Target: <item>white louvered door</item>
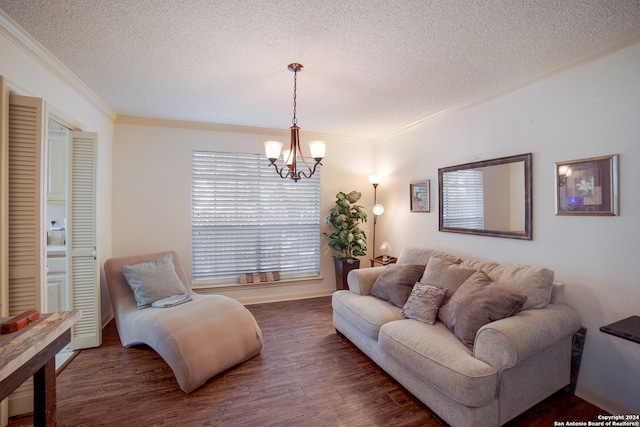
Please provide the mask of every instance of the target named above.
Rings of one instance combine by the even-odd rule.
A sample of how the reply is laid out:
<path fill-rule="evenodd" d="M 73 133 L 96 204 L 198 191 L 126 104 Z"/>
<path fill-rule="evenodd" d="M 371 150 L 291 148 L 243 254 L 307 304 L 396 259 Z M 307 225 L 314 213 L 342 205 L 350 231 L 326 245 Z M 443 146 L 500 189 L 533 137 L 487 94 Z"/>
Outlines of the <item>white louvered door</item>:
<path fill-rule="evenodd" d="M 9 301 L 8 305 L 9 315 L 16 315 L 28 310 L 45 311 L 43 293 L 45 276 L 44 271 L 45 235 L 43 231 L 44 211 L 42 184 L 42 160 L 44 154 L 42 144 L 44 139 L 45 125 L 44 103 L 43 99 L 11 95 L 9 111 Z"/>
<path fill-rule="evenodd" d="M 9 92 L 3 76 L 0 76 L 0 317 L 8 317 L 8 206 L 8 118 Z M 8 399 L 4 399 L 0 404 L 0 426 L 5 427 L 8 422 Z"/>
<path fill-rule="evenodd" d="M 28 310 L 45 311 L 45 249 L 44 216 L 43 165 L 44 151 L 42 146 L 46 129 L 46 109 L 43 99 L 13 95 L 9 96 L 8 138 L 8 229 L 8 270 L 9 274 L 8 295 L 8 315 L 13 316 Z M 33 410 L 33 386 L 31 378 L 12 393 L 9 399 L 9 416 L 25 413 Z"/>
<path fill-rule="evenodd" d="M 9 189 L 8 184 L 8 119 L 9 93 L 4 78 L 0 75 L 0 317 L 4 317 L 8 316 L 8 231 L 8 193 Z M 3 421 L 7 422 L 1 414 L 5 414 L 0 406 L 0 426 L 4 426 Z"/>
<path fill-rule="evenodd" d="M 96 259 L 96 177 L 97 134 L 75 131 L 70 133 L 69 150 L 69 168 L 67 216 L 67 273 L 71 299 L 69 306 L 82 312 L 81 319 L 73 326 L 71 346 L 73 350 L 98 346 L 101 342 L 100 315 L 99 309 L 100 301 L 98 266 Z"/>

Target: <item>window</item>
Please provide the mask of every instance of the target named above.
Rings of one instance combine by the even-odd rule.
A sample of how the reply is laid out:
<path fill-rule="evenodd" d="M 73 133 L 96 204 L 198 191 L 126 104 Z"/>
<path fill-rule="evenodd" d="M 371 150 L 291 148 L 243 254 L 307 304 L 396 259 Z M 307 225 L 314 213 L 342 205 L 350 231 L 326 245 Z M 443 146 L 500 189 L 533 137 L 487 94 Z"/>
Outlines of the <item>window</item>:
<path fill-rule="evenodd" d="M 279 271 L 282 278 L 287 278 L 319 275 L 320 263 L 320 179 L 318 170 L 311 178 L 298 181 L 280 178 L 262 155 L 252 154 L 194 151 L 192 158 L 192 274 L 194 283 L 228 283 L 245 273 L 253 273 Z"/>
<path fill-rule="evenodd" d="M 484 221 L 483 184 L 483 173 L 481 169 L 471 169 L 448 172 L 443 175 L 443 222 L 446 227 L 457 227 L 471 229 L 484 229 Z"/>

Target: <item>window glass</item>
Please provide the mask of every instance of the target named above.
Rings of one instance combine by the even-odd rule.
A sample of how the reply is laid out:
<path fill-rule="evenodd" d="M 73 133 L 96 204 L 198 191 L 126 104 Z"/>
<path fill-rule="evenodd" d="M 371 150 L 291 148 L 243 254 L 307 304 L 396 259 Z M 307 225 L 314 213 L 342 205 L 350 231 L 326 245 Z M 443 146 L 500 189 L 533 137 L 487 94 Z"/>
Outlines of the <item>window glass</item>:
<path fill-rule="evenodd" d="M 320 174 L 318 170 L 311 178 L 297 181 L 280 178 L 262 155 L 254 154 L 193 151 L 192 160 L 192 275 L 194 283 L 237 282 L 237 277 L 246 273 L 279 272 L 281 278 L 319 275 L 320 253 Z"/>
<path fill-rule="evenodd" d="M 482 169 L 471 169 L 447 172 L 443 174 L 443 205 L 442 209 L 443 221 L 443 225 L 447 227 L 456 227 L 470 229 L 484 229 L 483 174 Z"/>

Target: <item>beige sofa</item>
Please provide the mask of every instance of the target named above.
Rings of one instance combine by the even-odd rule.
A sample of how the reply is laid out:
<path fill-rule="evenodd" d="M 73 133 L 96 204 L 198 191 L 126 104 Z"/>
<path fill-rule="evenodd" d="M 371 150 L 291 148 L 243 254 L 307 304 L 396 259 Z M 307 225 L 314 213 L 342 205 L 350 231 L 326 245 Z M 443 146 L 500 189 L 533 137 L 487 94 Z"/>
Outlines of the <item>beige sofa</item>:
<path fill-rule="evenodd" d="M 484 272 L 493 282 L 526 295 L 527 301 L 515 315 L 486 324 L 478 330 L 471 350 L 438 319 L 433 325 L 404 317 L 400 308 L 370 294 L 372 288 L 386 267 L 366 268 L 350 272 L 348 277 L 349 289 L 335 292 L 332 298 L 334 326 L 338 332 L 347 338 L 383 369 L 449 424 L 456 427 L 473 426 L 500 426 L 570 383 L 572 336 L 581 327 L 577 312 L 563 302 L 563 285 L 553 282 L 553 272 L 545 268 L 462 260 L 452 255 L 424 248 L 404 248 L 396 264 L 427 265 L 432 257 L 466 268 Z M 454 289 L 446 295 L 445 304 L 456 294 Z M 426 281 L 437 282 L 437 278 L 431 277 Z M 428 267 L 420 280 L 426 279 Z"/>

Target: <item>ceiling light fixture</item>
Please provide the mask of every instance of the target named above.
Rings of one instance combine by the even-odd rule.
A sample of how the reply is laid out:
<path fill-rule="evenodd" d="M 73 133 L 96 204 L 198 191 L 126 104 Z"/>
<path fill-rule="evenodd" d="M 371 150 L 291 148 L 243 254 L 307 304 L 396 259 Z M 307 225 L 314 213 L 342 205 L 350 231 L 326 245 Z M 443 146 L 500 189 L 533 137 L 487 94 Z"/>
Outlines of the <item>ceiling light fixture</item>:
<path fill-rule="evenodd" d="M 312 141 L 308 143 L 311 151 L 311 155 L 315 161 L 312 169 L 307 163 L 301 151 L 299 136 L 299 127 L 297 126 L 296 109 L 296 105 L 297 73 L 303 69 L 303 65 L 296 63 L 288 64 L 288 69 L 294 73 L 293 117 L 290 129 L 290 145 L 288 150 L 283 150 L 283 165 L 279 168 L 276 162 L 280 156 L 280 151 L 284 144 L 278 141 L 264 141 L 266 156 L 274 167 L 281 178 L 290 178 L 297 182 L 301 177 L 310 178 L 315 172 L 318 165 L 322 165 L 321 162 L 325 154 L 326 143 L 323 141 Z M 299 160 L 307 169 L 298 171 Z"/>

